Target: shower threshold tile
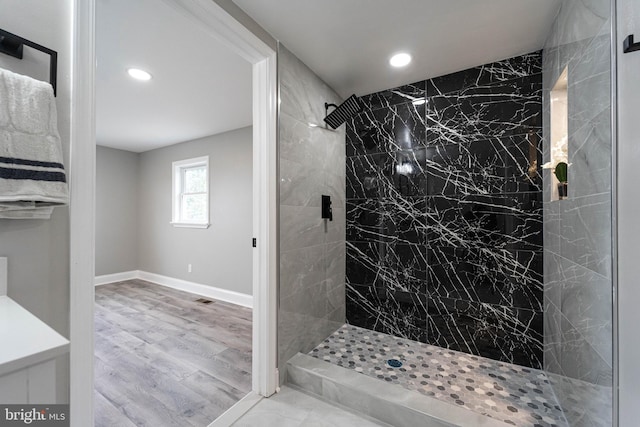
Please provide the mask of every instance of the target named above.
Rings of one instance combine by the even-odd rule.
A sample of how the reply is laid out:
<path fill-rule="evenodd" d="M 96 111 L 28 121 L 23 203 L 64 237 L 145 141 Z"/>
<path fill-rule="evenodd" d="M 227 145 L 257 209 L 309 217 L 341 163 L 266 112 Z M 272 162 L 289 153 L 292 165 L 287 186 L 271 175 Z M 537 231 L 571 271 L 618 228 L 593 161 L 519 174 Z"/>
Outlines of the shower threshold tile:
<path fill-rule="evenodd" d="M 401 338 L 345 324 L 309 353 L 309 355 L 329 363 L 337 365 L 386 382 L 396 384 L 413 391 L 519 427 L 567 427 L 567 423 L 553 392 L 549 379 L 543 371 L 506 363 Z M 395 361 L 401 362 L 402 366 L 394 367 Z"/>

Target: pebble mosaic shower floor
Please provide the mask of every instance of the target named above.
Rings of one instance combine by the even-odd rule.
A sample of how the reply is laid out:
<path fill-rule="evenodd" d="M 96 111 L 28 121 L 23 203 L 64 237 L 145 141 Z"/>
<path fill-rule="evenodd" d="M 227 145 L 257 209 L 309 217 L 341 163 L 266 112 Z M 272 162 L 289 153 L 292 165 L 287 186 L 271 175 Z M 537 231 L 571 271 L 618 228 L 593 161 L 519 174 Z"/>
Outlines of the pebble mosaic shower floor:
<path fill-rule="evenodd" d="M 549 380 L 543 371 L 523 367 L 416 342 L 345 324 L 308 354 L 314 357 L 384 381 L 400 385 L 406 388 L 443 401 L 448 402 L 519 427 L 566 427 L 567 423 L 551 388 Z M 403 363 L 399 368 L 390 367 L 387 362 L 393 358 Z"/>

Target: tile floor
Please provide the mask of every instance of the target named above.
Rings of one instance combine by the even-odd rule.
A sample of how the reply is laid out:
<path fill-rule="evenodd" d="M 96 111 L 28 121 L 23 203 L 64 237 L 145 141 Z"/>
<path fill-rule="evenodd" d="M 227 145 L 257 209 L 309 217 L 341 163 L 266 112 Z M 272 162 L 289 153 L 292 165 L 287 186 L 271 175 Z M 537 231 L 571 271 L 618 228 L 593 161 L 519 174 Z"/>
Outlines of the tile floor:
<path fill-rule="evenodd" d="M 387 425 L 375 422 L 343 409 L 337 407 L 287 386 L 283 386 L 278 394 L 274 395 L 267 399 L 262 399 L 231 426 L 236 427 L 336 427 L 340 426 L 357 427 L 378 427 Z"/>
<path fill-rule="evenodd" d="M 557 393 L 557 396 L 562 396 L 565 402 L 561 402 L 565 411 L 565 415 L 570 426 L 611 426 L 613 417 L 612 398 L 613 392 L 611 386 L 597 385 L 575 379 L 553 374 L 549 374 L 549 379 Z"/>
<path fill-rule="evenodd" d="M 443 401 L 448 402 L 519 427 L 566 427 L 567 423 L 550 385 L 550 381 L 543 371 L 505 363 L 400 338 L 349 325 L 344 325 L 317 347 L 309 353 L 313 357 L 386 381 Z M 399 368 L 390 367 L 387 362 L 393 358 L 403 363 Z"/>

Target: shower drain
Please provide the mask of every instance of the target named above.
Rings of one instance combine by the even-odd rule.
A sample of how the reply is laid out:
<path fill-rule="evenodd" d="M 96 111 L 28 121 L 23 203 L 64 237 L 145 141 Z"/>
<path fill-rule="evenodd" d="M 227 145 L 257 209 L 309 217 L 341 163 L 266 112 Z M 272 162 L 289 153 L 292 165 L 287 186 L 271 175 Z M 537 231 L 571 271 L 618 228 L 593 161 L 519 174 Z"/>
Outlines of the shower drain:
<path fill-rule="evenodd" d="M 393 368 L 398 368 L 402 366 L 403 364 L 402 362 L 396 359 L 390 359 L 388 360 L 387 361 L 387 365 Z"/>

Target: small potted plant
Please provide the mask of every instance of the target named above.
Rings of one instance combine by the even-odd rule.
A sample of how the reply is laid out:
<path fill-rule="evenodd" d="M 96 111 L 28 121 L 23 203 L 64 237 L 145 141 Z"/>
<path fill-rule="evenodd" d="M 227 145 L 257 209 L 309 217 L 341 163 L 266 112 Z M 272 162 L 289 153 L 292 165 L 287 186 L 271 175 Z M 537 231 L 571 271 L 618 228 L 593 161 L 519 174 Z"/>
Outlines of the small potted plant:
<path fill-rule="evenodd" d="M 566 162 L 560 162 L 555 166 L 554 173 L 559 182 L 558 185 L 558 194 L 560 200 L 567 198 L 567 187 L 568 189 L 567 180 L 567 170 L 568 166 Z"/>

